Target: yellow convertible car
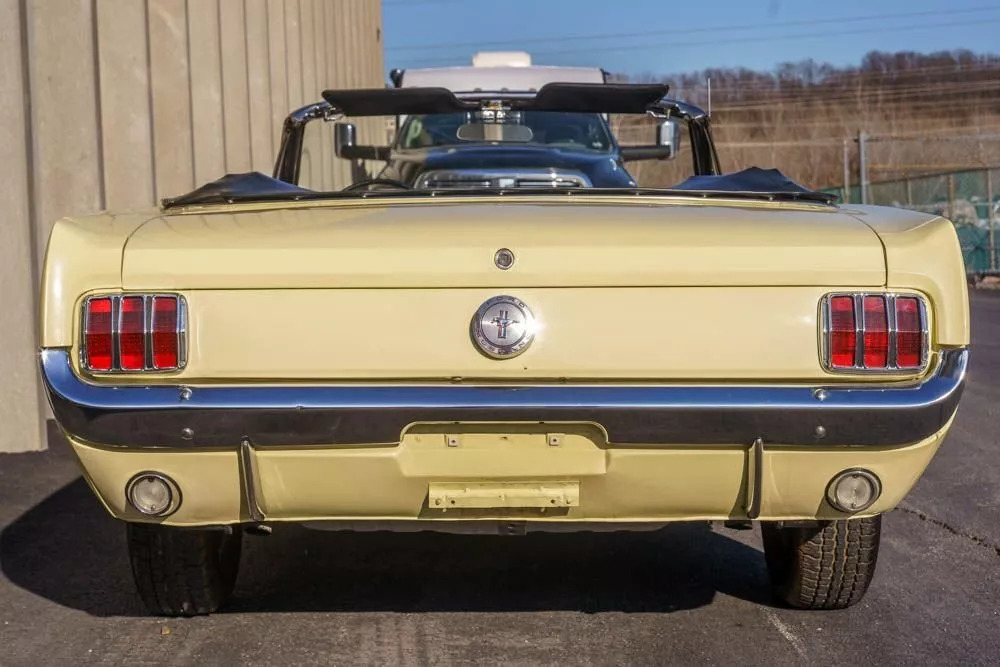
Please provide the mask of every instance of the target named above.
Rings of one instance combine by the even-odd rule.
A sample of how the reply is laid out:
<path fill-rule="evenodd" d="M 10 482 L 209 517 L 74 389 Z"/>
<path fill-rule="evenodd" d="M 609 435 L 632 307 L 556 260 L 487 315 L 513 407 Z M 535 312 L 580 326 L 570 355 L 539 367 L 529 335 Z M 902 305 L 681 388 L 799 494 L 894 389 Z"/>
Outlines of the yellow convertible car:
<path fill-rule="evenodd" d="M 969 344 L 968 298 L 962 257 L 953 225 L 946 219 L 900 209 L 844 205 L 763 168 L 722 174 L 706 113 L 666 97 L 665 86 L 553 83 L 537 91 L 464 94 L 429 88 L 323 92 L 323 101 L 295 112 L 286 121 L 274 175 L 232 174 L 148 211 L 61 219 L 51 232 L 44 269 L 40 366 L 53 413 L 79 459 L 86 479 L 108 511 L 126 524 L 132 568 L 140 595 L 152 613 L 193 615 L 219 610 L 234 586 L 244 532 L 266 533 L 279 521 L 337 530 L 432 530 L 518 534 L 534 530 L 645 529 L 679 521 L 759 522 L 775 596 L 794 607 L 841 608 L 861 600 L 874 574 L 883 513 L 895 507 L 917 481 L 949 431 L 962 391 Z M 466 163 L 459 180 L 444 178 L 422 188 L 384 174 L 331 193 L 297 184 L 307 125 L 369 115 L 426 120 L 449 151 L 475 146 L 486 177 L 475 179 L 476 161 Z M 647 154 L 689 171 L 672 189 L 587 185 L 560 176 L 559 155 L 590 151 L 609 170 L 626 169 L 607 121 L 621 113 L 653 118 L 657 137 Z M 512 147 L 549 152 L 551 166 L 524 183 L 490 159 L 490 147 Z M 388 149 L 355 145 L 352 125 L 337 124 L 337 153 L 361 159 L 387 159 Z M 580 132 L 544 134 L 572 121 Z"/>

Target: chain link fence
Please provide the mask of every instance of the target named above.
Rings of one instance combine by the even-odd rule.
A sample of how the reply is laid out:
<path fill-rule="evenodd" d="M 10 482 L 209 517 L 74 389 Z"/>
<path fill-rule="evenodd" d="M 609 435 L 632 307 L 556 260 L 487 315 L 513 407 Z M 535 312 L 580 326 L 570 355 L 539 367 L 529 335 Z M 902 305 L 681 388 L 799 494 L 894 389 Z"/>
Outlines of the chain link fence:
<path fill-rule="evenodd" d="M 961 243 L 968 273 L 976 275 L 1000 274 L 1000 258 L 997 246 L 1000 234 L 1000 167 L 991 167 L 901 178 L 869 183 L 867 200 L 868 204 L 894 206 L 945 216 L 954 223 Z M 859 184 L 848 187 L 825 188 L 823 191 L 838 195 L 842 202 L 862 202 L 862 193 Z"/>

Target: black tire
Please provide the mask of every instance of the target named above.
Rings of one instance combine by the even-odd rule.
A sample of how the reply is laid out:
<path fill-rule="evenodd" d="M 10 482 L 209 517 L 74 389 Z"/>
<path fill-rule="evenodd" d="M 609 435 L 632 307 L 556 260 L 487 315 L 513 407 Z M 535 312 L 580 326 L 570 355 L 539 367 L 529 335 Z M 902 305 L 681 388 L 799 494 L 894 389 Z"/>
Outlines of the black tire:
<path fill-rule="evenodd" d="M 192 529 L 169 527 L 156 524 L 128 523 L 127 528 L 127 540 L 133 576 L 141 599 L 152 614 L 171 616 L 190 616 L 208 614 L 218 611 L 231 594 L 238 570 L 242 544 L 242 530 L 239 526 L 223 529 Z"/>
<path fill-rule="evenodd" d="M 793 607 L 805 609 L 843 609 L 860 601 L 871 583 L 876 567 L 881 531 L 881 514 L 873 517 L 822 522 L 818 526 L 806 528 L 780 527 L 774 523 L 762 522 L 761 526 L 765 556 L 774 595 L 780 600 Z"/>

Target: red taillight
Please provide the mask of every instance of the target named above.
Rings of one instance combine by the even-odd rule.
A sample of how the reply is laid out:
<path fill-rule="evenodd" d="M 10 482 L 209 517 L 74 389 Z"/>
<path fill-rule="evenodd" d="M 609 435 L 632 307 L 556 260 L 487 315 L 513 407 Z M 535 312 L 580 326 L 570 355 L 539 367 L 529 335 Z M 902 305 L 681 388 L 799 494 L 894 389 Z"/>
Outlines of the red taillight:
<path fill-rule="evenodd" d="M 185 300 L 177 295 L 122 295 L 90 297 L 84 304 L 82 365 L 88 370 L 102 372 L 128 372 L 158 370 L 174 370 L 183 367 L 185 362 Z"/>
<path fill-rule="evenodd" d="M 903 297 L 897 297 L 895 303 L 897 352 L 896 356 L 897 364 L 900 368 L 918 368 L 923 363 L 923 338 L 921 316 L 919 304 L 917 298 Z"/>
<path fill-rule="evenodd" d="M 176 297 L 153 297 L 153 310 L 152 329 L 153 367 L 157 369 L 169 369 L 178 367 L 180 329 L 178 325 L 178 303 Z"/>
<path fill-rule="evenodd" d="M 825 296 L 826 348 L 824 360 L 826 369 L 842 371 L 889 371 L 922 369 L 928 358 L 925 308 L 923 300 L 915 296 L 888 294 L 841 293 Z"/>
<path fill-rule="evenodd" d="M 869 368 L 884 368 L 888 367 L 889 347 L 888 318 L 886 308 L 885 298 L 880 296 L 865 296 L 863 300 L 864 316 L 863 320 L 864 336 L 864 367 Z"/>
<path fill-rule="evenodd" d="M 836 368 L 848 368 L 855 365 L 856 343 L 856 332 L 854 308 L 854 299 L 850 296 L 838 296 L 830 298 L 830 361 L 832 366 Z"/>
<path fill-rule="evenodd" d="M 145 299 L 140 296 L 134 297 L 130 296 L 120 299 L 120 325 L 119 334 L 120 366 L 121 370 L 142 370 L 145 366 Z"/>
<path fill-rule="evenodd" d="M 90 300 L 87 305 L 85 325 L 85 354 L 88 367 L 94 370 L 106 371 L 112 369 L 112 298 L 96 298 Z"/>

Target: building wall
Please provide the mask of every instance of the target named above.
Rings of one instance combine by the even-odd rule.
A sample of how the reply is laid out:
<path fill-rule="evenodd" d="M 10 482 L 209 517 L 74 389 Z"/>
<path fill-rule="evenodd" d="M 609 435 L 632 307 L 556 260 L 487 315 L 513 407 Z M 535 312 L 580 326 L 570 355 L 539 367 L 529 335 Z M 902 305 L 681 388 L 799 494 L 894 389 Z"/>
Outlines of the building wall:
<path fill-rule="evenodd" d="M 45 448 L 44 421 L 47 411 L 39 386 L 36 358 L 37 293 L 41 261 L 51 224 L 61 216 L 150 205 L 164 197 L 178 195 L 226 173 L 272 170 L 282 120 L 289 110 L 319 99 L 323 88 L 384 86 L 380 0 L 0 0 L 0 305 L 0 452 Z M 326 123 L 309 138 L 311 186 L 339 187 L 350 182 L 349 164 L 333 157 L 331 127 Z M 374 138 L 377 128 L 369 125 L 359 131 Z"/>

